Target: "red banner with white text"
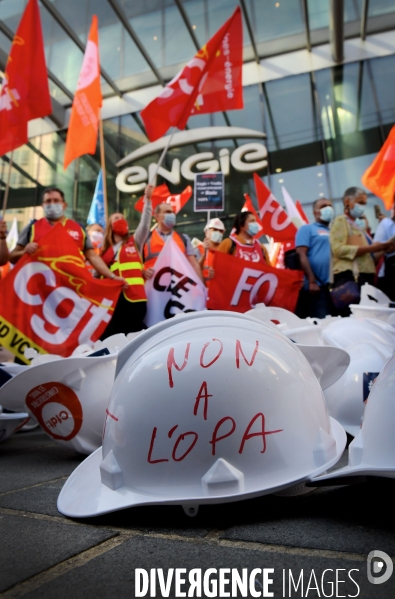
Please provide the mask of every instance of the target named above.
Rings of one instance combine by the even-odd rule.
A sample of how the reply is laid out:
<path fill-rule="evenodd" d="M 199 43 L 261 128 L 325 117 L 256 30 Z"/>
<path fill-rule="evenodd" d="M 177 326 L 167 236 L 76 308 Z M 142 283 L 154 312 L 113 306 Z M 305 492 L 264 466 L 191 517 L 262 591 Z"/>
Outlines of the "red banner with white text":
<path fill-rule="evenodd" d="M 99 338 L 110 320 L 123 283 L 107 279 L 99 281 L 91 276 L 75 243 L 62 226 L 58 224 L 40 240 L 39 248 L 33 255 L 25 254 L 14 269 L 0 283 L 0 295 L 2 299 L 0 310 L 0 344 L 27 364 L 30 361 L 23 356 L 26 348 L 31 347 L 42 353 L 58 354 L 67 358 L 78 345 L 85 343 L 91 344 Z"/>
<path fill-rule="evenodd" d="M 219 252 L 214 252 L 213 265 L 215 276 L 209 283 L 209 298 L 207 304 L 207 309 L 218 310 L 229 310 L 243 313 L 251 309 L 258 303 L 284 308 L 293 312 L 296 306 L 297 301 L 303 278 L 303 274 L 299 271 L 277 269 L 267 265 L 259 265 Z"/>

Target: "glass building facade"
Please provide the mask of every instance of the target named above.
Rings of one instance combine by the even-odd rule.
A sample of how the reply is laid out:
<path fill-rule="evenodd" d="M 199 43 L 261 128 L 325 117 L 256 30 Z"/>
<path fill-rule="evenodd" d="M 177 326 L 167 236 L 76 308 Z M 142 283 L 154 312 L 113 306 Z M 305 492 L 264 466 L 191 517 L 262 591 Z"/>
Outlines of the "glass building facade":
<path fill-rule="evenodd" d="M 361 176 L 383 143 L 395 120 L 395 47 L 382 48 L 386 41 L 379 36 L 395 29 L 395 3 L 389 0 L 369 0 L 365 28 L 366 42 L 378 46 L 362 59 L 345 61 L 328 67 L 299 69 L 294 75 L 281 67 L 277 59 L 297 63 L 299 54 L 314 49 L 317 56 L 330 42 L 330 0 L 244 0 L 241 4 L 244 12 L 244 60 L 246 68 L 259 60 L 261 68 L 277 69 L 274 76 L 245 77 L 243 110 L 190 117 L 188 129 L 214 126 L 241 127 L 267 133 L 268 167 L 259 172 L 281 203 L 283 185 L 295 200 L 300 200 L 310 218 L 312 203 L 321 196 L 333 199 L 337 213 L 341 212 L 341 198 L 346 187 L 360 184 Z M 230 0 L 42 0 L 40 6 L 51 95 L 56 106 L 63 110 L 66 123 L 77 81 L 92 14 L 98 15 L 104 105 L 121 96 L 142 97 L 152 88 L 171 79 L 230 15 L 239 2 Z M 67 127 L 51 124 L 48 130 L 31 137 L 28 144 L 14 151 L 8 205 L 8 218 L 19 212 L 21 221 L 39 214 L 42 189 L 53 184 L 65 190 L 71 216 L 83 224 L 86 220 L 100 166 L 99 147 L 95 155 L 80 157 L 64 172 L 63 159 Z M 117 163 L 131 152 L 148 143 L 139 111 L 144 104 L 130 103 L 131 111 L 126 114 L 124 108 L 103 121 L 109 210 L 123 212 L 134 229 L 140 216 L 133 207 L 140 194 L 123 193 L 116 188 Z M 231 168 L 226 184 L 226 211 L 218 214 L 229 226 L 233 216 L 244 204 L 244 192 L 254 193 L 251 173 L 240 173 Z M 0 70 L 9 51 L 12 37 L 26 4 L 25 0 L 0 0 Z M 227 148 L 231 153 L 240 145 L 257 140 L 239 138 L 217 141 L 213 140 L 170 149 L 164 167 L 170 170 L 174 159 L 184 160 L 193 154 L 210 151 L 217 159 L 220 149 Z M 365 4 L 364 0 L 345 0 L 343 26 L 345 42 L 359 40 Z M 201 238 L 205 215 L 194 213 L 191 200 L 178 217 L 180 229 Z M 7 183 L 10 155 L 0 158 L 0 203 Z M 370 198 L 368 215 L 374 230 L 376 225 L 373 210 L 375 199 Z M 190 182 L 182 179 L 179 186 L 169 185 L 171 192 L 180 192 Z M 144 167 L 160 158 L 157 153 L 138 162 Z"/>

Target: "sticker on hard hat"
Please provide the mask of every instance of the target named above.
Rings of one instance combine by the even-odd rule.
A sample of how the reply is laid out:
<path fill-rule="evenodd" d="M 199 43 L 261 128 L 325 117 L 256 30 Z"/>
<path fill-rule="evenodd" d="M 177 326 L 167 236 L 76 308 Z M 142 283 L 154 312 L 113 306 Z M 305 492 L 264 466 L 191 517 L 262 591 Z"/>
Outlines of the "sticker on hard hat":
<path fill-rule="evenodd" d="M 61 383 L 57 382 L 49 382 L 37 386 L 29 391 L 26 397 L 26 404 L 42 427 L 52 438 L 65 441 L 73 439 L 78 433 L 82 425 L 83 415 L 82 407 L 78 397 L 73 390 Z"/>
<path fill-rule="evenodd" d="M 378 372 L 367 372 L 363 373 L 363 401 L 365 402 L 367 399 L 374 383 L 376 378 L 378 377 L 380 373 Z"/>

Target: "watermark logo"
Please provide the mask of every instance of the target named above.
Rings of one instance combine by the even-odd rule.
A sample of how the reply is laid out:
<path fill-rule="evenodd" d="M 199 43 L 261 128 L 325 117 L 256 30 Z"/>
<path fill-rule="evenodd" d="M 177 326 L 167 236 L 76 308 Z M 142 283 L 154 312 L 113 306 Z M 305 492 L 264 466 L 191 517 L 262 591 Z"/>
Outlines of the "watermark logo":
<path fill-rule="evenodd" d="M 392 560 L 389 555 L 384 552 L 377 550 L 373 550 L 375 551 L 370 552 L 367 559 L 367 575 L 369 582 L 376 585 L 385 583 L 392 576 L 393 572 L 393 564 Z"/>

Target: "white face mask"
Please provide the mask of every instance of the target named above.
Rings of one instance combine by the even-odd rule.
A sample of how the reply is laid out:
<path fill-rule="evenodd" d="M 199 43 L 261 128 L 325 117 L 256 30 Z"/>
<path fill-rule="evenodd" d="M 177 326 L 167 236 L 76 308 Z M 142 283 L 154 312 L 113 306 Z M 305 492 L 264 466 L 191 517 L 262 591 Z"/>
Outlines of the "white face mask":
<path fill-rule="evenodd" d="M 95 247 L 99 248 L 102 246 L 104 239 L 104 235 L 102 232 L 98 231 L 92 231 L 88 233 L 88 235 L 94 246 Z"/>
<path fill-rule="evenodd" d="M 218 231 L 212 231 L 210 237 L 211 241 L 212 241 L 215 243 L 219 243 L 222 241 L 223 237 L 223 233 L 222 233 Z"/>
<path fill-rule="evenodd" d="M 63 203 L 49 203 L 43 205 L 43 208 L 45 216 L 48 220 L 56 220 L 62 217 L 64 212 L 64 208 Z"/>

